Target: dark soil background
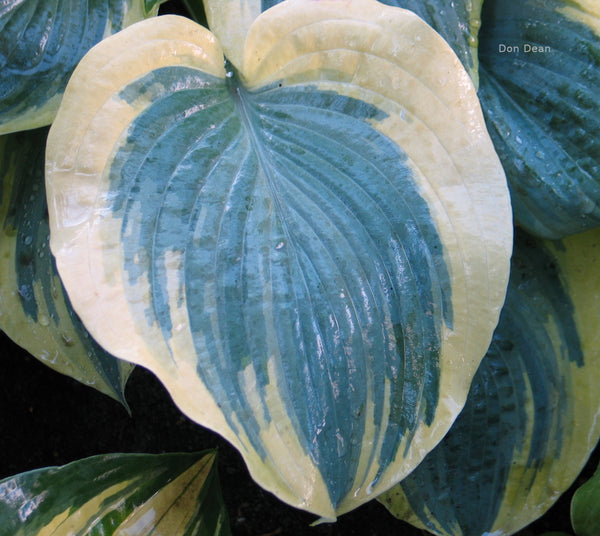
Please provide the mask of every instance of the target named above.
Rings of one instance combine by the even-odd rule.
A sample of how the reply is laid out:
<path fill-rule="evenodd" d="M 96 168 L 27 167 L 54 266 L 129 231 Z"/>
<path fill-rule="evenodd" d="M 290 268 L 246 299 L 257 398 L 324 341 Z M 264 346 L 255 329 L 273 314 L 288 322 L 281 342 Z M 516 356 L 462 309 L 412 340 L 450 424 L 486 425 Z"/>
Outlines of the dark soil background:
<path fill-rule="evenodd" d="M 219 474 L 234 536 L 422 536 L 426 533 L 397 520 L 379 503 L 374 501 L 340 517 L 337 523 L 310 527 L 316 517 L 288 506 L 260 488 L 252 481 L 239 454 L 217 435 L 188 420 L 174 405 L 165 389 L 151 373 L 139 367 L 135 369 L 127 385 L 126 396 L 131 412 L 131 417 L 121 404 L 98 392 L 50 369 L 23 351 L 4 335 L 0 333 L 0 356 L 3 371 L 0 386 L 0 479 L 25 471 L 47 466 L 60 465 L 88 456 L 116 452 L 191 452 L 214 448 L 219 450 Z M 521 532 L 518 536 L 537 536 L 548 530 L 570 531 L 569 504 L 574 489 L 592 475 L 600 459 L 600 453 L 597 449 L 578 481 L 543 518 Z"/>

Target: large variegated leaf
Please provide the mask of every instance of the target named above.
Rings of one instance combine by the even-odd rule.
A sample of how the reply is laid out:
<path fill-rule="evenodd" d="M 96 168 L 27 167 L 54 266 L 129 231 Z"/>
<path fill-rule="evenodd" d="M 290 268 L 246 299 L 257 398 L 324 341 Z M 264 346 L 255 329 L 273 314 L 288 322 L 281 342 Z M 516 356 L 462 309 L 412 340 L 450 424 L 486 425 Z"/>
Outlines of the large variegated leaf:
<path fill-rule="evenodd" d="M 510 535 L 541 516 L 572 483 L 583 467 L 600 436 L 600 318 L 600 231 L 594 230 L 557 242 L 543 242 L 523 234 L 517 239 L 506 303 L 491 346 L 476 375 L 464 410 L 447 436 L 413 473 L 380 499 L 394 514 L 436 534 L 456 536 Z"/>
<path fill-rule="evenodd" d="M 0 328 L 12 339 L 50 367 L 95 388 L 124 403 L 124 386 L 132 369 L 132 365 L 107 354 L 89 335 L 72 309 L 58 275 L 55 263 L 49 247 L 49 230 L 44 178 L 44 152 L 48 129 L 0 136 Z"/>
<path fill-rule="evenodd" d="M 213 452 L 194 454 L 109 454 L 83 459 L 61 467 L 45 468 L 24 473 L 0 481 L 0 536 L 230 536 L 227 514 L 221 495 Z"/>
<path fill-rule="evenodd" d="M 516 222 L 531 232 L 544 238 L 558 238 L 600 226 L 600 11 L 597 0 L 527 0 L 516 2 L 512 0 L 487 0 L 484 4 L 482 29 L 480 35 L 480 95 L 490 132 L 509 179 Z"/>
<path fill-rule="evenodd" d="M 62 94 L 72 71 L 84 54 L 100 40 L 143 18 L 156 14 L 160 0 L 5 0 L 0 3 L 0 134 L 35 128 L 50 124 L 58 108 Z"/>
<path fill-rule="evenodd" d="M 195 420 L 220 432 L 241 451 L 256 481 L 286 501 L 330 519 L 364 502 L 405 476 L 442 437 L 463 405 L 472 376 L 489 343 L 505 293 L 512 234 L 508 193 L 501 167 L 488 137 L 471 80 L 448 45 L 416 15 L 368 0 L 332 1 L 289 0 L 260 15 L 249 30 L 242 70 L 224 71 L 223 53 L 210 32 L 186 19 L 169 16 L 143 22 L 105 41 L 85 57 L 72 79 L 49 137 L 47 175 L 51 212 L 51 243 L 64 282 L 86 325 L 110 352 L 151 368 L 167 386 L 178 405 Z"/>
<path fill-rule="evenodd" d="M 411 10 L 421 17 L 440 33 L 454 50 L 477 86 L 477 40 L 480 23 L 480 13 L 483 0 L 380 0 L 385 4 Z M 261 12 L 285 0 L 204 0 L 204 4 L 211 29 L 219 39 L 226 55 L 235 65 L 239 65 L 243 57 L 245 38 L 252 23 Z M 420 46 L 417 41 L 414 46 Z"/>

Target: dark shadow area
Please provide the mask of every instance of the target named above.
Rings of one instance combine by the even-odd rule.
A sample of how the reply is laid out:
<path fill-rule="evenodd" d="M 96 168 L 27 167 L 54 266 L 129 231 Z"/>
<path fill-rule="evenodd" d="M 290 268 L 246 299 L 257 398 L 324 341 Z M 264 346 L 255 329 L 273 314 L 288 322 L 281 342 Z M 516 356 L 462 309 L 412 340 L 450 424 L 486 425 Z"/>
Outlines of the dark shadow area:
<path fill-rule="evenodd" d="M 234 536 L 290 535 L 295 536 L 385 536 L 390 535 L 421 536 L 425 533 L 393 518 L 382 505 L 374 501 L 340 517 L 337 523 L 310 527 L 316 517 L 286 505 L 253 483 L 238 452 L 216 434 L 193 423 L 178 410 L 161 384 L 151 373 L 139 367 L 133 373 L 127 385 L 126 396 L 131 409 L 131 418 L 121 405 L 104 395 L 48 368 L 22 350 L 0 333 L 0 351 L 3 373 L 0 382 L 0 428 L 3 432 L 0 441 L 0 479 L 25 471 L 47 466 L 60 465 L 88 456 L 114 452 L 141 452 L 145 453 L 188 452 L 217 448 L 219 452 L 219 473 Z M 598 448 L 576 483 L 543 518 L 522 532 L 519 536 L 534 536 L 549 530 L 570 531 L 569 504 L 574 489 L 592 475 L 600 457 Z"/>

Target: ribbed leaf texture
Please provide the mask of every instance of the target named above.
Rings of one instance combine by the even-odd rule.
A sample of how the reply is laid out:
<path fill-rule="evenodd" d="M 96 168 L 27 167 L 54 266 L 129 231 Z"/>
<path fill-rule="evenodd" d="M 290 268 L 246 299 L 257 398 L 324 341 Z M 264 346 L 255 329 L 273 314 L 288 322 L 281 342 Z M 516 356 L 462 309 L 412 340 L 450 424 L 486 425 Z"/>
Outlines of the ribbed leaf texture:
<path fill-rule="evenodd" d="M 153 369 L 187 415 L 227 437 L 242 453 L 255 479 L 286 501 L 330 519 L 366 501 L 407 474 L 447 430 L 464 402 L 472 376 L 490 341 L 505 293 L 513 225 L 504 175 L 487 134 L 472 81 L 448 45 L 414 14 L 367 0 L 346 3 L 299 0 L 279 4 L 254 20 L 246 40 L 243 64 L 223 66 L 223 53 L 212 33 L 182 17 L 161 17 L 139 24 L 103 42 L 86 57 L 73 76 L 49 138 L 47 176 L 51 205 L 52 245 L 63 280 L 87 327 L 111 353 Z"/>

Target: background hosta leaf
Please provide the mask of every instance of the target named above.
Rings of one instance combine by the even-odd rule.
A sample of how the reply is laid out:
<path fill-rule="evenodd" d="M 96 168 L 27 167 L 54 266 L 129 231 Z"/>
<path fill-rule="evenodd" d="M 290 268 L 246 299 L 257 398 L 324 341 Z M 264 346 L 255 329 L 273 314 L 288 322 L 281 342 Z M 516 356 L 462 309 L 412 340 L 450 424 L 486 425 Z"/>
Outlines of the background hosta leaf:
<path fill-rule="evenodd" d="M 46 468 L 25 473 L 0 481 L 0 536 L 118 536 L 147 536 L 160 534 L 183 536 L 229 536 L 230 532 L 227 515 L 221 495 L 214 452 L 191 454 L 114 454 L 95 456 L 60 467 Z"/>
<path fill-rule="evenodd" d="M 242 70 L 224 73 L 222 52 L 209 31 L 183 18 L 167 17 L 141 23 L 104 42 L 83 60 L 73 77 L 49 138 L 47 177 L 52 208 L 52 247 L 71 297 L 89 328 L 109 351 L 150 368 L 162 379 L 181 408 L 195 420 L 220 432 L 240 450 L 258 482 L 288 502 L 329 518 L 363 503 L 407 474 L 444 434 L 464 402 L 470 380 L 489 343 L 505 293 L 512 233 L 508 192 L 467 73 L 445 42 L 415 15 L 368 0 L 348 2 L 289 1 L 261 14 L 249 31 Z M 450 71 L 454 74 L 446 83 L 439 79 Z"/>
<path fill-rule="evenodd" d="M 89 335 L 72 309 L 58 275 L 55 263 L 49 247 L 49 231 L 44 179 L 44 152 L 48 128 L 0 137 L 0 328 L 12 339 L 50 367 L 93 387 L 124 403 L 124 387 L 133 366 L 129 363 L 118 360 L 101 349 Z"/>
<path fill-rule="evenodd" d="M 204 7 L 209 27 L 217 37 L 227 59 L 238 68 L 242 66 L 244 55 L 244 47 L 247 34 L 254 20 L 265 10 L 272 6 L 282 2 L 282 0 L 203 0 Z"/>
<path fill-rule="evenodd" d="M 600 433 L 599 351 L 600 335 L 598 313 L 600 309 L 600 232 L 595 230 L 556 243 L 539 241 L 521 233 L 516 243 L 506 304 L 489 350 L 476 375 L 464 409 L 449 433 L 416 470 L 381 499 L 394 514 L 436 534 L 458 536 L 503 535 L 512 534 L 542 515 L 573 482 L 596 444 Z"/>
<path fill-rule="evenodd" d="M 600 525 L 600 469 L 598 469 L 592 477 L 576 491 L 572 499 L 571 506 L 571 519 L 573 528 L 578 536 L 594 536 L 597 532 Z"/>
<path fill-rule="evenodd" d="M 13 0 L 0 2 L 0 134 L 39 127 L 50 124 L 58 108 L 62 94 L 72 71 L 84 54 L 100 40 L 139 20 L 157 13 L 159 1 L 146 0 Z"/>
<path fill-rule="evenodd" d="M 600 13 L 596 1 L 528 0 L 517 2 L 510 0 L 485 0 L 480 37 L 480 95 L 490 132 L 507 174 L 517 223 L 536 235 L 548 238 L 559 238 L 600 225 L 600 47 Z"/>

